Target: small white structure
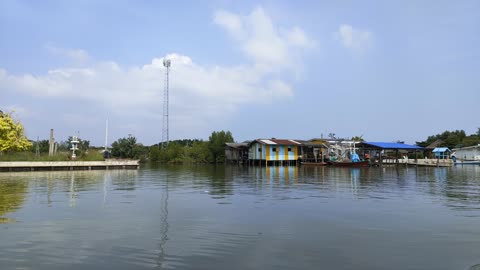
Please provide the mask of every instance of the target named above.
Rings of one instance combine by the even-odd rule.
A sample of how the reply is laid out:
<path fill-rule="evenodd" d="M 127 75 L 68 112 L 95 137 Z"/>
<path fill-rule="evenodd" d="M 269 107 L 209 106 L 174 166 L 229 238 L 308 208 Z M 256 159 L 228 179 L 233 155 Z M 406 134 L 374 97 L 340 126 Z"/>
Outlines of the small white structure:
<path fill-rule="evenodd" d="M 453 149 L 457 158 L 457 159 L 467 161 L 480 161 L 480 144 L 476 146 L 465 147 Z"/>
<path fill-rule="evenodd" d="M 72 149 L 72 159 L 75 159 L 76 158 L 76 154 L 75 151 L 78 150 L 78 146 L 79 142 L 78 136 L 72 136 L 72 140 L 70 142 L 72 146 L 70 149 L 71 151 Z"/>

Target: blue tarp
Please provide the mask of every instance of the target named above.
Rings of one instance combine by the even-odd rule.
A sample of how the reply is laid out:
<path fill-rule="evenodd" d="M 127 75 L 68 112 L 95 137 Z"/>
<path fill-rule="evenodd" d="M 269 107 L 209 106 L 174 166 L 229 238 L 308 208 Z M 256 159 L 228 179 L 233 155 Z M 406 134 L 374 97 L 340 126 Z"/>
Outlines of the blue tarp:
<path fill-rule="evenodd" d="M 368 146 L 385 149 L 398 149 L 417 150 L 421 150 L 424 148 L 414 145 L 410 145 L 401 143 L 383 142 L 362 142 L 362 144 L 368 147 Z"/>

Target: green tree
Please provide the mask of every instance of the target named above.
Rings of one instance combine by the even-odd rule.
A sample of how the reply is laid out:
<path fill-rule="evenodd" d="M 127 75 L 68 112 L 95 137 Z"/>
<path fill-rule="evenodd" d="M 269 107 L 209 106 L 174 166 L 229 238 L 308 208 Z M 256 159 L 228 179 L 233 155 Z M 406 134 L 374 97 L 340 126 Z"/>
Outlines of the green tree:
<path fill-rule="evenodd" d="M 12 117 L 11 114 L 7 114 L 0 111 L 0 153 L 4 152 L 13 151 L 21 151 L 29 149 L 33 144 L 25 137 L 23 125 L 19 121 L 15 121 Z"/>
<path fill-rule="evenodd" d="M 350 139 L 353 141 L 359 142 L 363 142 L 364 141 L 363 136 L 363 135 L 361 136 L 354 136 Z"/>
<path fill-rule="evenodd" d="M 209 163 L 213 161 L 213 158 L 210 152 L 209 148 L 209 144 L 208 142 L 200 141 L 195 141 L 192 146 L 186 148 L 186 158 L 188 158 L 188 161 L 194 163 Z"/>
<path fill-rule="evenodd" d="M 234 142 L 233 136 L 232 135 L 230 131 L 225 132 L 224 130 L 217 132 L 216 131 L 212 132 L 212 133 L 209 138 L 209 143 L 208 147 L 213 158 L 213 162 L 217 163 L 218 162 L 223 162 L 225 158 L 225 143 L 230 142 Z"/>
<path fill-rule="evenodd" d="M 48 153 L 49 149 L 49 141 L 45 139 L 46 140 L 41 140 L 33 142 L 32 149 L 31 147 L 32 152 L 36 152 L 37 147 L 38 145 L 39 152 L 42 153 Z"/>
<path fill-rule="evenodd" d="M 112 143 L 112 155 L 113 157 L 124 158 L 135 158 L 139 153 L 139 146 L 137 145 L 137 141 L 135 137 L 134 137 L 130 135 L 129 136 L 125 138 L 121 138 L 116 141 Z"/>
<path fill-rule="evenodd" d="M 480 138 L 475 134 L 467 136 L 464 130 L 456 130 L 454 131 L 445 131 L 439 134 L 433 135 L 428 137 L 426 141 L 417 142 L 418 146 L 425 147 L 438 140 L 440 140 L 443 142 L 437 146 L 453 148 L 458 147 L 470 146 L 478 144 Z"/>
<path fill-rule="evenodd" d="M 158 145 L 154 145 L 149 147 L 149 160 L 152 162 L 156 162 L 160 161 L 161 153 L 161 152 Z"/>
<path fill-rule="evenodd" d="M 159 161 L 163 163 L 183 163 L 184 161 L 184 148 L 181 144 L 176 141 L 171 141 L 173 142 L 169 142 L 167 146 L 161 149 L 160 153 L 160 157 Z"/>

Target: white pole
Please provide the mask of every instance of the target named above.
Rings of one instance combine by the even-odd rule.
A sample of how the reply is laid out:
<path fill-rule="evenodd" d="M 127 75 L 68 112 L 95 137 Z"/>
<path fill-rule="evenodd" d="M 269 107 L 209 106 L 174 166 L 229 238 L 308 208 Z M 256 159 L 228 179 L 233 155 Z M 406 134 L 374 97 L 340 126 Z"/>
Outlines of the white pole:
<path fill-rule="evenodd" d="M 106 120 L 106 124 L 105 139 L 105 151 L 107 151 L 108 145 L 108 117 Z"/>

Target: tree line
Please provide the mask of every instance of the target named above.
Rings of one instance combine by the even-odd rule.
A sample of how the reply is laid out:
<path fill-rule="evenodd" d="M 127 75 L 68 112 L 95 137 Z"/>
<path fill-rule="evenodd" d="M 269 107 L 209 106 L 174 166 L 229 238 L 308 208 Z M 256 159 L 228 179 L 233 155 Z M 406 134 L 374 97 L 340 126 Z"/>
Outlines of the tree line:
<path fill-rule="evenodd" d="M 157 144 L 150 146 L 145 146 L 137 142 L 136 137 L 130 136 L 119 139 L 112 144 L 111 153 L 113 157 L 122 158 L 128 158 L 139 159 L 143 161 L 147 161 L 163 163 L 219 163 L 224 162 L 225 157 L 224 150 L 225 143 L 230 142 L 235 142 L 231 131 L 221 131 L 214 131 L 209 137 L 208 141 L 193 139 L 176 140 L 171 141 L 167 144 Z"/>
<path fill-rule="evenodd" d="M 416 143 L 418 146 L 425 147 L 437 141 L 439 141 L 438 147 L 458 148 L 463 147 L 474 146 L 480 144 L 480 128 L 478 128 L 476 133 L 467 136 L 464 130 L 447 131 L 434 135 L 428 136 L 426 140 L 417 142 Z"/>

